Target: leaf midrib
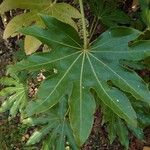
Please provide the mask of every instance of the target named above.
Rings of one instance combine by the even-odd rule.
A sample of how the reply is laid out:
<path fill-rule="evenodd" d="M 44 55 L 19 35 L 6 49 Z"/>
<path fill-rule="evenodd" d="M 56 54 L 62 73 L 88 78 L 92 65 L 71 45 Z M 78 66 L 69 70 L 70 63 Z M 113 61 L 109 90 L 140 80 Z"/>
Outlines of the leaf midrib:
<path fill-rule="evenodd" d="M 82 111 L 83 104 L 82 106 L 83 99 L 83 95 L 82 90 L 83 90 L 82 85 L 83 87 L 82 83 L 83 85 L 82 81 L 83 83 L 83 73 L 85 58 L 85 53 L 83 53 L 82 64 L 81 63 L 80 77 L 80 94 L 79 92 L 80 96 L 80 128 L 79 126 L 80 130 L 79 128 L 79 133 L 81 133 L 83 129 L 82 130 L 83 123 L 83 119 L 82 121 L 83 117 L 83 111 L 82 113 L 83 109 Z"/>
<path fill-rule="evenodd" d="M 135 50 L 121 51 L 110 51 L 106 50 L 108 51 L 90 51 L 92 54 L 92 52 L 95 53 L 138 53 L 145 52 L 145 50 L 141 50 L 139 51 Z"/>
<path fill-rule="evenodd" d="M 42 66 L 56 62 L 67 58 L 79 53 L 81 53 L 79 51 L 74 53 L 73 53 L 69 55 L 67 55 L 63 57 L 57 59 L 51 60 L 47 62 L 43 63 L 40 63 L 38 64 L 25 67 L 22 69 L 24 70 L 36 67 L 41 66 Z"/>

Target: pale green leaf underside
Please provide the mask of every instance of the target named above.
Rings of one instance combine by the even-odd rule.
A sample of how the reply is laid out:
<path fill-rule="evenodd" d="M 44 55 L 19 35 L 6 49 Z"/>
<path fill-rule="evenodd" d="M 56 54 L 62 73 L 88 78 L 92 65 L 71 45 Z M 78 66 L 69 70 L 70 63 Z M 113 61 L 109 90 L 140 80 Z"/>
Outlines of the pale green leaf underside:
<path fill-rule="evenodd" d="M 138 31 L 130 28 L 120 27 L 111 29 L 102 34 L 91 46 L 88 50 L 82 50 L 79 37 L 72 27 L 65 28 L 67 25 L 51 17 L 46 16 L 42 16 L 43 21 L 49 30 L 39 28 L 35 26 L 26 28 L 21 30 L 22 33 L 34 36 L 40 40 L 45 44 L 53 46 L 53 52 L 43 54 L 39 53 L 31 56 L 16 65 L 17 71 L 26 70 L 32 71 L 35 70 L 40 70 L 41 68 L 50 69 L 56 68 L 57 74 L 50 79 L 45 80 L 41 85 L 37 96 L 36 105 L 31 102 L 27 108 L 27 112 L 28 116 L 45 111 L 57 104 L 64 95 L 70 95 L 69 101 L 70 107 L 70 122 L 78 145 L 82 145 L 85 141 L 90 133 L 93 121 L 93 114 L 95 110 L 95 102 L 90 90 L 92 88 L 97 92 L 99 97 L 103 102 L 106 105 L 115 113 L 131 125 L 136 126 L 137 122 L 136 118 L 136 114 L 128 98 L 123 91 L 130 93 L 138 100 L 144 101 L 150 105 L 150 93 L 147 86 L 141 78 L 134 72 L 121 65 L 120 60 L 126 60 L 139 61 L 150 55 L 150 41 L 140 41 L 128 46 L 128 42 L 136 38 L 141 33 Z M 56 29 L 53 31 L 50 29 Z M 109 84 L 110 81 L 112 85 Z"/>

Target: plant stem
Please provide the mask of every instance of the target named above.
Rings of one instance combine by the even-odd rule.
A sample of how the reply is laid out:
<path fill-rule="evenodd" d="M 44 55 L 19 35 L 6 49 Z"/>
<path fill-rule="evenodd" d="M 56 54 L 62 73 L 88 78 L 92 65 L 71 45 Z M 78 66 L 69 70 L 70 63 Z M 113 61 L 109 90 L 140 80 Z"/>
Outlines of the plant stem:
<path fill-rule="evenodd" d="M 82 23 L 83 33 L 84 45 L 84 49 L 87 49 L 88 46 L 87 33 L 85 19 L 85 17 L 83 5 L 83 1 L 81 0 L 79 0 L 80 9 L 81 13 L 81 18 L 82 16 L 81 20 L 82 18 Z"/>

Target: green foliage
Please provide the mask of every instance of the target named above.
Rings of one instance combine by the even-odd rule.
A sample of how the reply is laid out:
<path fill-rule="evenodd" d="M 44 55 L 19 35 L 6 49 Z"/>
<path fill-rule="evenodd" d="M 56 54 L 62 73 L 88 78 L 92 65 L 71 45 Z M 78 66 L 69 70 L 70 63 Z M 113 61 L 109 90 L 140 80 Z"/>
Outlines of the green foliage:
<path fill-rule="evenodd" d="M 105 122 L 109 125 L 107 125 L 108 135 L 110 142 L 110 143 L 114 143 L 113 142 L 118 135 L 118 138 L 122 145 L 126 147 L 126 149 L 128 149 L 129 143 L 128 134 L 128 130 L 123 121 L 116 115 L 107 107 L 104 109 L 108 109 L 107 111 L 103 111 L 105 112 L 104 114 L 104 118 Z"/>
<path fill-rule="evenodd" d="M 150 111 L 149 106 L 145 103 L 141 103 L 141 101 L 139 101 L 137 102 L 135 98 L 134 100 L 134 98 L 130 96 L 130 99 L 132 99 L 132 106 L 133 104 L 135 111 L 136 109 L 138 121 L 140 126 L 140 128 L 144 128 L 149 126 L 150 124 L 150 116 L 149 118 Z"/>
<path fill-rule="evenodd" d="M 0 79 L 0 84 L 4 85 L 6 87 L 4 88 L 0 91 L 0 97 L 5 97 L 6 100 L 2 103 L 2 105 L 0 109 L 0 112 L 4 112 L 8 110 L 10 111 L 9 114 L 11 117 L 15 117 L 18 112 L 19 109 L 20 114 L 25 107 L 26 107 L 27 101 L 27 92 L 26 85 L 23 83 L 18 80 L 20 79 L 16 79 L 16 80 L 13 78 L 8 77 L 4 77 Z"/>
<path fill-rule="evenodd" d="M 5 29 L 3 37 L 4 37 L 4 39 L 8 38 L 8 37 L 17 35 L 18 34 L 16 32 L 19 28 L 28 26 L 32 24 L 36 24 L 43 27 L 44 25 L 38 14 L 41 13 L 49 15 L 55 17 L 60 20 L 71 25 L 72 26 L 77 29 L 76 23 L 73 20 L 73 18 L 80 18 L 81 16 L 77 9 L 76 9 L 70 5 L 65 3 L 57 3 L 53 2 L 50 0 L 29 0 L 31 1 L 26 0 L 22 1 L 18 0 L 4 0 L 0 6 L 0 14 L 2 14 L 10 10 L 19 8 L 21 9 L 25 9 L 27 10 L 26 13 L 23 13 L 16 16 L 9 22 Z M 37 49 L 41 44 L 41 42 L 36 39 L 35 38 L 30 36 L 26 36 L 25 41 L 25 50 L 26 54 L 30 54 L 36 51 Z"/>
<path fill-rule="evenodd" d="M 103 105 L 102 107 L 103 107 L 104 118 L 104 122 L 106 123 L 108 135 L 110 142 L 110 143 L 114 143 L 113 142 L 117 137 L 118 139 L 123 146 L 127 149 L 129 148 L 129 135 L 128 128 L 138 139 L 143 140 L 144 138 L 144 134 L 142 128 L 143 127 L 135 127 L 126 123 L 122 120 L 107 107 L 108 106 Z M 136 112 L 138 112 L 137 110 Z"/>
<path fill-rule="evenodd" d="M 89 3 L 91 8 L 94 13 L 102 23 L 110 27 L 122 24 L 128 24 L 130 23 L 130 19 L 127 14 L 125 14 L 122 10 L 118 8 L 118 2 L 120 1 L 116 0 L 89 0 Z"/>
<path fill-rule="evenodd" d="M 31 116 L 35 114 L 39 114 L 47 111 L 57 104 L 65 95 L 69 95 L 68 101 L 69 103 L 69 115 L 71 127 L 73 131 L 75 139 L 78 145 L 81 146 L 89 136 L 92 126 L 94 117 L 93 116 L 95 109 L 95 101 L 90 90 L 93 89 L 96 91 L 98 96 L 105 105 L 119 117 L 121 118 L 133 127 L 137 127 L 137 115 L 128 97 L 124 92 L 131 93 L 134 98 L 138 101 L 142 101 L 150 105 L 150 93 L 146 84 L 134 71 L 126 67 L 120 62 L 121 60 L 128 61 L 139 61 L 149 56 L 150 56 L 150 41 L 137 41 L 129 45 L 128 43 L 139 36 L 142 33 L 132 28 L 121 27 L 113 28 L 105 32 L 93 42 L 93 44 L 87 49 L 82 49 L 82 43 L 76 31 L 68 25 L 63 23 L 52 17 L 46 16 L 42 16 L 42 19 L 47 27 L 46 29 L 36 26 L 31 26 L 20 30 L 22 33 L 36 37 L 43 43 L 51 46 L 53 50 L 47 53 L 40 53 L 32 55 L 15 65 L 15 67 L 18 72 L 26 70 L 30 72 L 42 69 L 53 69 L 57 70 L 55 75 L 45 80 L 40 86 L 38 92 L 36 102 L 31 101 L 28 105 L 26 109 L 27 116 Z M 120 129 L 125 136 L 118 134 L 119 137 L 122 142 L 127 147 L 128 144 L 127 139 L 124 139 L 127 135 L 126 127 L 122 128 L 124 124 L 119 118 L 118 123 Z"/>
<path fill-rule="evenodd" d="M 20 29 L 19 32 L 26 35 L 29 39 L 33 37 L 41 43 L 48 45 L 53 50 L 44 53 L 40 52 L 26 57 L 22 56 L 23 60 L 8 68 L 11 78 L 6 77 L 1 79 L 1 83 L 7 86 L 0 92 L 0 94 L 7 98 L 0 109 L 3 112 L 10 109 L 10 115 L 15 116 L 19 109 L 24 123 L 33 126 L 39 127 L 31 136 L 26 145 L 33 145 L 43 140 L 42 150 L 53 149 L 63 150 L 68 146 L 74 150 L 79 149 L 86 141 L 91 131 L 94 119 L 94 113 L 96 109 L 96 104 L 101 106 L 103 111 L 103 121 L 107 126 L 108 136 L 111 143 L 117 138 L 126 149 L 128 149 L 129 143 L 128 135 L 129 133 L 128 129 L 134 133 L 139 139 L 143 139 L 143 128 L 150 124 L 149 113 L 150 115 L 150 92 L 147 85 L 142 78 L 135 73 L 133 69 L 140 69 L 146 66 L 140 63 L 150 57 L 150 40 L 142 39 L 143 32 L 127 27 L 113 27 L 103 33 L 94 41 L 90 44 L 86 36 L 86 27 L 84 15 L 82 8 L 82 0 L 80 0 L 84 38 L 84 44 L 79 35 L 74 27 L 69 25 L 67 21 L 61 22 L 59 17 L 57 20 L 55 15 L 51 15 L 43 12 L 43 8 L 47 7 L 48 1 L 40 1 L 43 5 L 36 5 L 40 3 L 27 3 L 18 1 L 20 8 L 32 10 L 34 12 L 42 12 L 43 14 L 36 17 L 40 20 L 40 24 L 34 25 L 28 24 L 27 27 Z M 119 19 L 109 15 L 113 12 L 118 15 L 118 11 L 122 14 L 117 6 L 118 1 L 113 0 L 109 1 L 98 1 L 94 0 L 95 7 L 91 5 L 97 16 L 105 25 L 112 26 L 120 24 L 125 24 L 129 21 L 127 17 Z M 38 91 L 35 98 L 27 102 L 27 95 L 26 76 L 26 72 L 29 77 L 42 70 L 47 71 L 46 79 L 42 81 L 38 88 Z M 11 8 L 6 8 L 10 5 L 7 4 L 5 10 L 9 10 L 13 8 L 18 8 L 17 4 L 13 3 L 9 0 L 3 3 L 11 2 Z M 34 11 L 31 9 L 34 5 Z M 113 5 L 116 9 L 112 9 Z M 55 3 L 50 3 L 55 6 Z M 26 12 L 24 15 L 31 12 Z"/>
<path fill-rule="evenodd" d="M 141 6 L 142 12 L 142 17 L 144 22 L 150 30 L 150 0 L 139 0 Z"/>
<path fill-rule="evenodd" d="M 45 113 L 43 113 L 38 117 L 28 118 L 24 120 L 23 121 L 24 124 L 32 125 L 33 126 L 42 125 L 42 128 L 39 130 L 34 132 L 30 138 L 27 143 L 27 145 L 31 145 L 36 143 L 38 142 L 48 134 L 47 138 L 44 141 L 43 148 L 42 148 L 43 150 L 48 149 L 56 149 L 60 150 L 65 149 L 66 143 L 66 142 L 69 142 L 70 147 L 75 150 L 77 149 L 77 148 L 72 132 L 72 130 L 69 124 L 67 116 L 68 114 L 67 98 L 62 98 L 57 105 Z M 66 140 L 67 138 L 67 141 Z"/>

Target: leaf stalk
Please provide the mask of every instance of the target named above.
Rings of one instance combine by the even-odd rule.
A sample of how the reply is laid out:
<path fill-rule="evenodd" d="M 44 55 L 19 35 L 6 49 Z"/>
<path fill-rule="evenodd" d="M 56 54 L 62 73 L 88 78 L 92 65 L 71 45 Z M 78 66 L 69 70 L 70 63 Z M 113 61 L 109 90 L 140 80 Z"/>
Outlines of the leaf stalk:
<path fill-rule="evenodd" d="M 84 9 L 83 4 L 83 0 L 79 0 L 79 2 L 81 14 L 82 23 L 83 33 L 84 47 L 84 49 L 87 49 L 88 45 L 87 32 L 85 18 Z"/>

